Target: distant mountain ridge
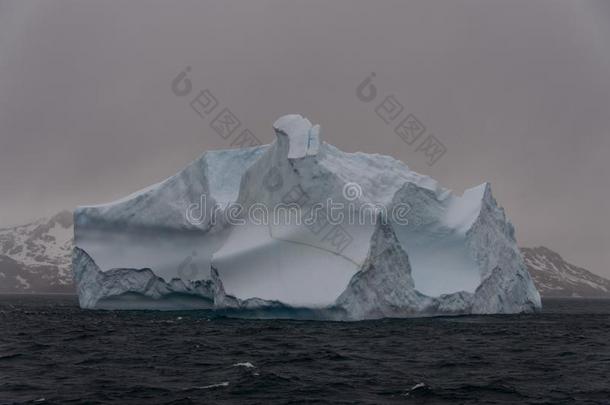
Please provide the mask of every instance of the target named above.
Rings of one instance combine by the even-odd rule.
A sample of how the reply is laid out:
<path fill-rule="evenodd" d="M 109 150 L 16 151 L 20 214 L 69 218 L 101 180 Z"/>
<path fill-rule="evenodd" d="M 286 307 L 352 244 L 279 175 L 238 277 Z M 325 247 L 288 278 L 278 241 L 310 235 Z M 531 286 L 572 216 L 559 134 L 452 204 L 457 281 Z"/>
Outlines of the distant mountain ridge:
<path fill-rule="evenodd" d="M 567 262 L 557 253 L 548 248 L 541 246 L 533 248 L 520 248 L 529 272 L 534 281 L 538 290 L 543 297 L 605 297 L 610 298 L 610 281 L 587 270 Z"/>
<path fill-rule="evenodd" d="M 8 228 L 0 228 L 0 292 L 5 293 L 74 293 L 72 282 L 71 262 L 73 231 L 73 214 L 68 211 L 63 211 L 50 218 L 43 218 L 27 224 Z"/>
<path fill-rule="evenodd" d="M 63 211 L 51 217 L 40 219 L 24 225 L 0 229 L 0 293 L 76 293 L 73 285 L 71 267 L 73 240 L 73 214 L 68 211 Z M 585 269 L 566 262 L 559 254 L 546 247 L 541 246 L 532 248 L 520 247 L 529 272 L 542 297 L 610 297 L 610 281 Z"/>

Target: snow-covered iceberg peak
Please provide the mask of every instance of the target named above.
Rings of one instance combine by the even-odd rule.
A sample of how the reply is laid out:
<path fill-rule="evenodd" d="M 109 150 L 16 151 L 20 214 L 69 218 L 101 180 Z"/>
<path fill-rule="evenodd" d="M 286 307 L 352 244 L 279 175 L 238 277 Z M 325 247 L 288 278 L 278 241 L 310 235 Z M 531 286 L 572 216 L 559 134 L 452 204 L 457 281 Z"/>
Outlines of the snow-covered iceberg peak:
<path fill-rule="evenodd" d="M 280 118 L 273 124 L 278 140 L 279 146 L 287 149 L 287 158 L 292 159 L 303 158 L 303 157 L 316 155 L 318 153 L 320 144 L 320 126 L 311 124 L 309 120 L 297 114 L 290 114 Z"/>
<path fill-rule="evenodd" d="M 531 312 L 540 308 L 540 298 L 517 247 L 514 227 L 493 196 L 489 182 L 457 194 L 439 185 L 433 178 L 416 173 L 399 160 L 378 154 L 346 153 L 320 140 L 320 127 L 299 115 L 285 115 L 272 124 L 277 138 L 274 143 L 253 148 L 209 151 L 169 179 L 108 204 L 78 208 L 75 213 L 75 251 L 73 264 L 81 305 L 87 308 L 196 308 L 244 310 L 280 310 L 283 316 L 300 316 L 303 310 L 314 311 L 317 317 L 351 319 L 449 314 Z"/>

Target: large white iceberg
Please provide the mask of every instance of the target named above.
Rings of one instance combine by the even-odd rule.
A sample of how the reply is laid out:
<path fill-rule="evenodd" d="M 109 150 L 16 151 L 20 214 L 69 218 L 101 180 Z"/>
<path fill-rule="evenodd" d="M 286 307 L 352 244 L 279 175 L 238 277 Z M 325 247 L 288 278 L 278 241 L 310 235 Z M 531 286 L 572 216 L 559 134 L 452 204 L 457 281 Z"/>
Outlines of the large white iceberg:
<path fill-rule="evenodd" d="M 480 314 L 531 312 L 540 309 L 540 297 L 528 273 L 516 243 L 513 227 L 494 199 L 488 183 L 466 190 L 461 197 L 438 185 L 435 180 L 412 171 L 401 162 L 387 156 L 358 153 L 346 153 L 320 140 L 320 128 L 299 115 L 287 115 L 275 122 L 276 142 L 254 148 L 208 151 L 182 171 L 168 179 L 112 203 L 78 208 L 75 213 L 75 243 L 73 267 L 82 308 L 144 309 L 210 309 L 238 314 L 251 311 L 262 316 L 312 316 L 333 319 L 357 319 L 452 314 Z"/>

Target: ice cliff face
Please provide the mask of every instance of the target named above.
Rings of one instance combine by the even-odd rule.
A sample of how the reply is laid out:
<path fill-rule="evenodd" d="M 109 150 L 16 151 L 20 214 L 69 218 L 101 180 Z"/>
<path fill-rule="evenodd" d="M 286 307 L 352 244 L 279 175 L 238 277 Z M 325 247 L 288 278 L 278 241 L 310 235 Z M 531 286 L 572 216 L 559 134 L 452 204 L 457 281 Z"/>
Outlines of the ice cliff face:
<path fill-rule="evenodd" d="M 473 313 L 498 313 L 527 312 L 541 307 L 540 296 L 528 272 L 516 242 L 514 228 L 506 218 L 504 210 L 498 206 L 492 195 L 490 185 L 486 184 L 484 189 L 480 211 L 476 220 L 472 226 L 467 232 L 467 243 L 482 273 L 482 281 L 475 293 L 472 310 Z"/>
<path fill-rule="evenodd" d="M 356 319 L 443 314 L 529 312 L 540 308 L 540 299 L 517 248 L 513 227 L 491 194 L 489 183 L 478 186 L 458 197 L 432 179 L 414 172 L 401 162 L 386 156 L 343 152 L 320 140 L 320 128 L 299 115 L 291 115 L 280 118 L 274 125 L 277 139 L 273 144 L 254 148 L 207 152 L 177 175 L 113 203 L 79 208 L 75 213 L 74 274 L 83 308 L 206 308 L 211 309 L 308 308 L 344 319 Z"/>
<path fill-rule="evenodd" d="M 411 316 L 422 313 L 431 304 L 432 300 L 416 290 L 411 274 L 411 269 L 408 257 L 398 241 L 392 229 L 391 225 L 380 222 L 372 236 L 368 256 L 361 268 L 351 279 L 346 289 L 338 298 L 336 302 L 337 307 L 344 309 L 350 319 L 360 319 L 390 317 Z"/>
<path fill-rule="evenodd" d="M 168 282 L 157 276 L 149 269 L 112 269 L 103 273 L 87 253 L 75 246 L 73 256 L 74 278 L 78 287 L 79 302 L 82 308 L 119 309 L 213 309 L 217 310 L 230 309 L 276 308 L 281 307 L 281 303 L 257 299 L 240 300 L 226 293 L 221 280 L 216 269 L 212 268 L 209 280 L 183 280 L 176 278 Z"/>

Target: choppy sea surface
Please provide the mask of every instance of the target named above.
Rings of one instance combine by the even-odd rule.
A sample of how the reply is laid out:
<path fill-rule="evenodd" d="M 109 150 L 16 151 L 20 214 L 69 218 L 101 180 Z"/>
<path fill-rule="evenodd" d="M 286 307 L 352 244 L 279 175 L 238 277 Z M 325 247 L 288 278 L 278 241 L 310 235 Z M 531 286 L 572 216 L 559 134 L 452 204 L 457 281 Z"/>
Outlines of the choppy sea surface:
<path fill-rule="evenodd" d="M 79 310 L 75 296 L 0 295 L 0 404 L 24 403 L 217 404 L 350 404 L 354 403 L 371 404 L 449 403 L 544 404 L 572 403 L 610 404 L 610 300 L 545 300 L 543 313 L 526 315 L 444 317 L 356 322 L 335 322 L 215 318 L 206 312 L 104 311 Z"/>

